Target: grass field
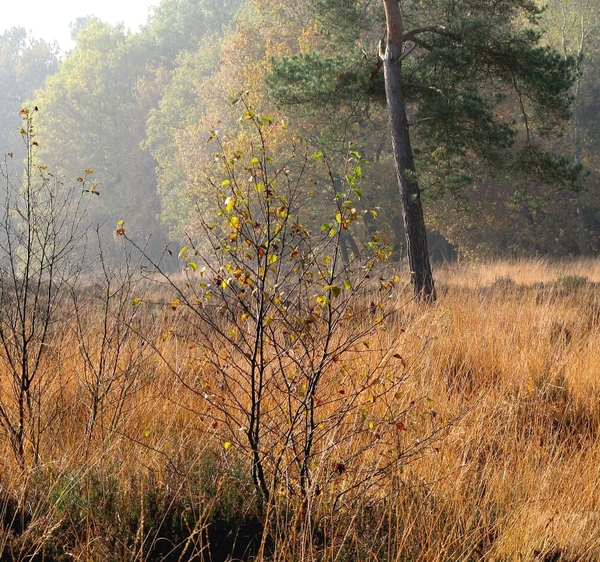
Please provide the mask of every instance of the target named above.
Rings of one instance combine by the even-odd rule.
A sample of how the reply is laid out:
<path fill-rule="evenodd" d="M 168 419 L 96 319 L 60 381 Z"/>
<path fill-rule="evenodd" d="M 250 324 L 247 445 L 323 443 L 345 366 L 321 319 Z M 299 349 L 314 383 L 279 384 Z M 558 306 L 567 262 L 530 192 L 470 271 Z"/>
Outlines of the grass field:
<path fill-rule="evenodd" d="M 304 392 L 293 385 L 275 388 L 264 401 L 264 470 L 278 474 L 268 503 L 259 495 L 251 476 L 251 451 L 245 438 L 246 397 L 236 399 L 231 380 L 242 370 L 233 369 L 218 389 L 219 371 L 243 360 L 233 351 L 203 344 L 212 334 L 185 320 L 185 310 L 150 305 L 151 298 L 134 307 L 128 295 L 107 314 L 101 300 L 83 299 L 78 323 L 69 316 L 55 326 L 29 410 L 32 423 L 24 462 L 19 463 L 7 432 L 1 442 L 1 483 L 0 551 L 2 560 L 133 560 L 424 561 L 567 561 L 600 559 L 600 260 L 561 262 L 533 261 L 454 265 L 437 270 L 438 303 L 430 306 L 411 302 L 408 292 L 398 291 L 372 329 L 326 370 L 317 399 L 315 436 L 304 494 L 297 462 L 302 435 L 288 438 L 285 401 Z M 10 415 L 12 380 L 4 375 L 0 404 Z"/>

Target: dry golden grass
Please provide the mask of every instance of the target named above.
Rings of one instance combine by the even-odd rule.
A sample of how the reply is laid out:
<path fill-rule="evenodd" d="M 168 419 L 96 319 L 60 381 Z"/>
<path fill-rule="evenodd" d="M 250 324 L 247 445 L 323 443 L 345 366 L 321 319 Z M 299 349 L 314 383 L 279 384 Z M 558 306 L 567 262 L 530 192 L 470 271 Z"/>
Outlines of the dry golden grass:
<path fill-rule="evenodd" d="M 448 561 L 452 560 L 545 561 L 600 560 L 600 260 L 555 263 L 538 260 L 448 267 L 436 272 L 440 298 L 434 306 L 417 305 L 400 294 L 390 315 L 355 353 L 344 360 L 344 375 L 332 368 L 321 391 L 323 426 L 311 466 L 313 485 L 305 506 L 299 505 L 293 469 L 279 487 L 271 534 L 257 558 L 267 560 L 325 560 Z M 3 560 L 45 559 L 50 560 L 166 560 L 170 548 L 158 548 L 160 536 L 187 546 L 184 557 L 205 550 L 210 539 L 232 546 L 232 538 L 215 537 L 206 527 L 231 524 L 231 519 L 251 528 L 258 517 L 243 438 L 203 397 L 203 383 L 212 374 L 189 328 L 179 324 L 177 311 L 147 322 L 144 341 L 132 334 L 145 349 L 134 386 L 126 376 L 117 380 L 104 401 L 101 418 L 89 433 L 89 403 L 83 388 L 84 374 L 73 330 L 65 331 L 52 343 L 42 384 L 40 459 L 21 472 L 5 438 L 1 447 L 3 512 L 0 540 Z M 341 424 L 334 423 L 335 411 L 348 403 L 348 395 L 356 395 L 356 404 Z M 270 396 L 273 448 L 277 447 L 277 399 L 277 392 Z M 377 382 L 366 386 L 360 382 L 362 372 L 377 373 Z M 131 352 L 118 359 L 125 371 Z M 187 535 L 174 523 L 185 519 Z"/>

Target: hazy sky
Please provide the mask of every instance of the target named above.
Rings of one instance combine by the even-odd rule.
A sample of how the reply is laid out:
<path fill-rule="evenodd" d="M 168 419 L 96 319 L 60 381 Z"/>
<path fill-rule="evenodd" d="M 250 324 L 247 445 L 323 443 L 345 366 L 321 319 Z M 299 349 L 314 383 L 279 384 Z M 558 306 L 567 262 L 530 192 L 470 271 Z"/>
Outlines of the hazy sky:
<path fill-rule="evenodd" d="M 93 14 L 106 22 L 113 23 L 123 22 L 125 26 L 133 31 L 137 31 L 139 26 L 146 23 L 150 7 L 159 4 L 161 0 L 23 0 L 22 2 L 14 0 L 0 0 L 0 32 L 16 26 L 22 26 L 36 38 L 41 38 L 51 42 L 57 40 L 63 50 L 69 50 L 74 46 L 70 39 L 69 23 L 77 18 Z"/>

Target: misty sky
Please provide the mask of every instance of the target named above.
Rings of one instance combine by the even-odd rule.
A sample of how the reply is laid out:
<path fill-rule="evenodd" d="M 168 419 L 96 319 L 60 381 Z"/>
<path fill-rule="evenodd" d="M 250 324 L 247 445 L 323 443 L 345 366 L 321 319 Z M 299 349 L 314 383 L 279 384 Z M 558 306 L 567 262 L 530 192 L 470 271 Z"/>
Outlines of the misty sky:
<path fill-rule="evenodd" d="M 44 39 L 50 42 L 57 40 L 63 51 L 71 49 L 74 45 L 70 40 L 70 34 L 69 23 L 80 17 L 92 14 L 109 23 L 115 23 L 122 22 L 133 31 L 137 31 L 139 26 L 146 23 L 149 13 L 149 8 L 158 4 L 161 0 L 26 0 L 21 2 L 12 0 L 0 0 L 0 32 L 16 26 L 22 26 L 35 37 Z"/>

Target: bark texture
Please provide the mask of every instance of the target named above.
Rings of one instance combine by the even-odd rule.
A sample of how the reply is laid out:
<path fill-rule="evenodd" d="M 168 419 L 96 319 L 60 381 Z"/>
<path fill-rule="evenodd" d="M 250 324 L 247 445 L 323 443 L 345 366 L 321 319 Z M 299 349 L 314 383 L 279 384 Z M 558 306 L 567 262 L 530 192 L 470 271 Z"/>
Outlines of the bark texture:
<path fill-rule="evenodd" d="M 403 213 L 403 217 L 412 284 L 416 299 L 434 302 L 436 295 L 429 257 L 425 224 L 422 205 L 415 167 L 403 92 L 402 69 L 403 33 L 403 22 L 398 0 L 383 0 L 385 9 L 387 25 L 387 36 L 380 55 L 383 61 L 386 95 L 391 129 L 392 143 Z"/>

